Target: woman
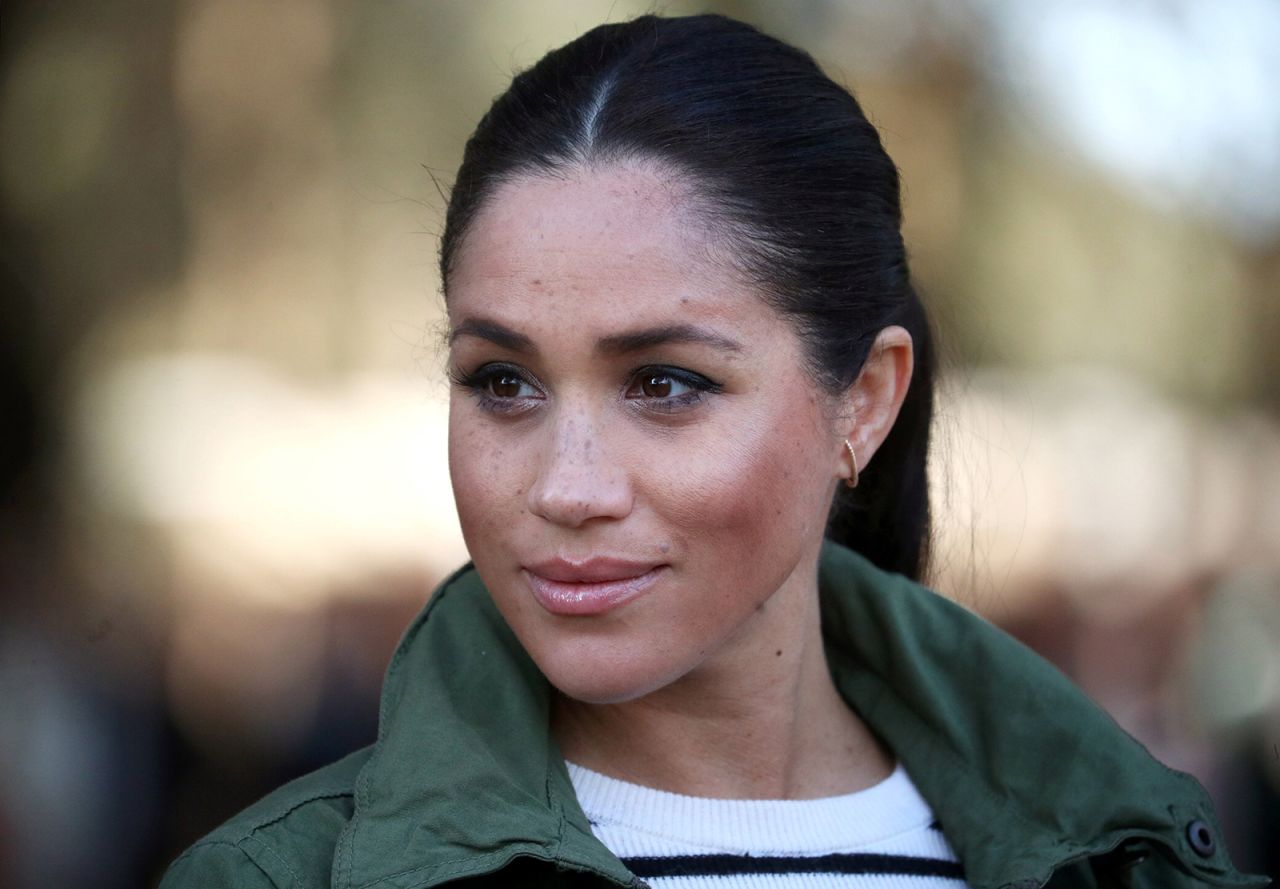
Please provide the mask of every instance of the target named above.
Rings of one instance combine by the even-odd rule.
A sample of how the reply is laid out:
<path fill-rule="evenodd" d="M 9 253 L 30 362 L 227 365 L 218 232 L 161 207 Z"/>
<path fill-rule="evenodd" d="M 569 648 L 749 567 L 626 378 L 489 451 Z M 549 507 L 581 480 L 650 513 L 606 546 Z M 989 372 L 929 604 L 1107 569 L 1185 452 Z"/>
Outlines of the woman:
<path fill-rule="evenodd" d="M 405 636 L 387 674 L 378 744 L 280 789 L 199 843 L 171 867 L 165 886 L 425 887 L 464 879 L 478 885 L 831 886 L 1256 886 L 1229 864 L 1208 798 L 1191 777 L 1164 769 L 1055 671 L 1008 637 L 917 584 L 927 559 L 929 525 L 925 468 L 934 379 L 929 327 L 906 270 L 896 170 L 853 98 L 821 73 L 808 56 L 725 17 L 705 16 L 603 25 L 544 58 L 497 99 L 468 144 L 449 207 L 440 256 L 450 325 L 450 469 L 471 564 L 446 581 Z"/>

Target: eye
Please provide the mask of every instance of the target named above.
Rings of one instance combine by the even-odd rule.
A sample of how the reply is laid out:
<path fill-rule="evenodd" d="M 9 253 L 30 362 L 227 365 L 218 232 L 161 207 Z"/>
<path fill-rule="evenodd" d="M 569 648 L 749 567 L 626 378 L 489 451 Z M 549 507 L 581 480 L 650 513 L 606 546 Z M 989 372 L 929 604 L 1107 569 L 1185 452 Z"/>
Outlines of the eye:
<path fill-rule="evenodd" d="M 691 371 L 669 367 L 645 367 L 634 373 L 625 392 L 625 398 L 638 402 L 647 409 L 669 413 L 692 407 L 702 400 L 705 395 L 721 391 L 722 387 L 708 378 Z"/>
<path fill-rule="evenodd" d="M 668 398 L 675 394 L 682 394 L 682 390 L 688 390 L 688 386 L 667 374 L 661 373 L 645 373 L 638 380 L 636 388 L 641 396 L 648 398 Z"/>
<path fill-rule="evenodd" d="M 455 385 L 470 391 L 477 399 L 482 409 L 494 412 L 521 412 L 545 398 L 544 390 L 524 371 L 514 366 L 503 364 L 488 364 L 469 374 L 451 371 L 450 376 Z"/>
<path fill-rule="evenodd" d="M 487 393 L 493 397 L 501 399 L 511 399 L 519 397 L 523 394 L 528 395 L 521 389 L 526 388 L 532 389 L 527 382 L 514 372 L 503 370 L 492 372 L 484 381 Z"/>

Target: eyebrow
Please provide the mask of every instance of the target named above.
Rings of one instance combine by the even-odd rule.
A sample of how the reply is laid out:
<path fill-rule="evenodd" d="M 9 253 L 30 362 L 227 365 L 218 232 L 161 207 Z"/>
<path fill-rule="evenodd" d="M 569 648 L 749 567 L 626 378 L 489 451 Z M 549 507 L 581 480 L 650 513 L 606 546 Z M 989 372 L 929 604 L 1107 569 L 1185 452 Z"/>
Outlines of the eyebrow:
<path fill-rule="evenodd" d="M 689 324 L 672 324 L 634 330 L 602 337 L 596 344 L 596 352 L 602 354 L 625 354 L 672 343 L 700 344 L 732 352 L 741 352 L 743 347 L 740 343 L 726 336 Z M 450 346 L 459 336 L 472 336 L 492 342 L 502 347 L 518 352 L 537 354 L 538 350 L 530 338 L 509 328 L 498 322 L 487 319 L 474 318 L 465 320 L 452 329 L 449 336 Z"/>
<path fill-rule="evenodd" d="M 502 347 L 513 351 L 534 354 L 538 351 L 530 338 L 511 329 L 497 322 L 485 319 L 466 319 L 451 330 L 448 341 L 451 346 L 459 336 L 472 336 L 492 342 Z"/>
<path fill-rule="evenodd" d="M 742 345 L 735 340 L 697 326 L 685 324 L 675 324 L 642 329 L 611 335 L 600 339 L 596 345 L 596 352 L 610 354 L 623 354 L 672 343 L 686 343 L 708 345 L 725 351 L 742 352 Z"/>

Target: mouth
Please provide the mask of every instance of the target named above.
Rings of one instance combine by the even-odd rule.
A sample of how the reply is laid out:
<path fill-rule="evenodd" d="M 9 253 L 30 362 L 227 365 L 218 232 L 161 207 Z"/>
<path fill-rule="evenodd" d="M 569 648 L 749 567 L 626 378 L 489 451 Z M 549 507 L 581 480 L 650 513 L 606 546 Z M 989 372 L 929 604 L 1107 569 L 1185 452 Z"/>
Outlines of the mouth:
<path fill-rule="evenodd" d="M 553 614 L 563 616 L 590 616 L 609 612 L 647 593 L 655 584 L 667 566 L 660 564 L 642 563 L 610 558 L 596 558 L 576 563 L 559 558 L 521 567 L 534 597 L 544 609 Z"/>

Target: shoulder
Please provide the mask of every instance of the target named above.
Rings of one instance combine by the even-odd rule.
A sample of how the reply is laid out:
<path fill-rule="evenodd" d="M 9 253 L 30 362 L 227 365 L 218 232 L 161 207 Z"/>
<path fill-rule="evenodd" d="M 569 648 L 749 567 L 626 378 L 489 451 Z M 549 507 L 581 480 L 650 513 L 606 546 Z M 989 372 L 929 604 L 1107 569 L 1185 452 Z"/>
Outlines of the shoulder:
<path fill-rule="evenodd" d="M 1219 839 L 1197 849 L 1189 838 L 1195 830 L 1222 837 L 1211 799 L 1195 778 L 1164 765 L 1060 670 L 1001 629 L 914 580 L 883 571 L 858 554 L 833 544 L 825 547 L 819 575 L 829 662 L 840 692 L 897 755 L 938 817 L 972 884 L 1005 885 L 1034 874 L 1040 885 L 1067 888 L 1102 885 L 1098 875 L 1147 858 L 1136 878 L 1144 885 L 1265 885 L 1265 881 L 1237 873 Z"/>
<path fill-rule="evenodd" d="M 159 889 L 277 887 L 329 887 L 333 855 L 340 834 L 353 814 L 355 781 L 373 749 L 367 746 L 336 762 L 284 785 L 228 820 L 189 848 L 168 868 Z"/>
<path fill-rule="evenodd" d="M 1044 757 L 1056 753 L 1094 773 L 1106 766 L 1124 774 L 1140 765 L 1154 776 L 1171 776 L 1059 669 L 999 627 L 914 580 L 880 570 L 856 553 L 830 545 L 823 556 L 824 622 L 829 658 L 838 685 L 876 729 L 900 735 L 898 742 L 912 748 L 929 748 L 927 760 L 951 760 L 956 768 L 979 776 L 1000 801 L 1026 793 L 1029 804 L 1043 797 L 1041 779 L 1025 780 L 1042 772 Z M 1092 751 L 1086 763 L 1075 756 L 1082 748 Z"/>

